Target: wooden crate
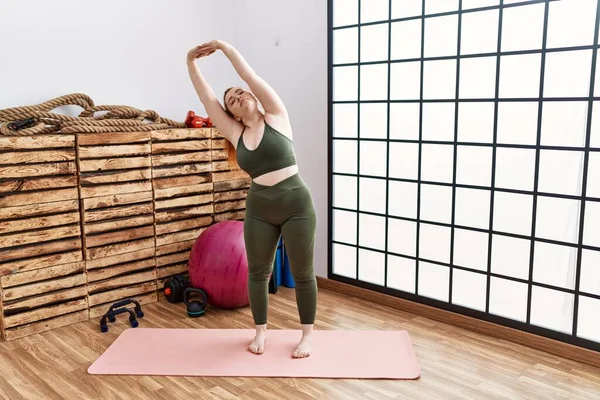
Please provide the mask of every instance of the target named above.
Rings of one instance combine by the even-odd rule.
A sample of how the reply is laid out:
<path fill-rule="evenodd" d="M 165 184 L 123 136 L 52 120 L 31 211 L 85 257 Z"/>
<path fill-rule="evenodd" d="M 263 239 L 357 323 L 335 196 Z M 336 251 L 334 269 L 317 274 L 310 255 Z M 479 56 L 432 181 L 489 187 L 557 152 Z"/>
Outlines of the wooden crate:
<path fill-rule="evenodd" d="M 146 303 L 156 300 L 156 267 L 154 215 L 151 162 L 151 132 L 141 132 L 131 133 L 120 132 L 116 133 L 78 133 L 78 160 L 83 218 L 84 255 L 86 264 L 90 313 L 91 319 L 103 315 L 112 303 L 125 298 L 134 298 Z"/>
<path fill-rule="evenodd" d="M 0 136 L 0 270 L 2 339 L 9 340 L 63 326 L 87 319 L 86 279 L 82 253 L 82 239 L 76 161 L 75 135 L 58 134 L 60 135 Z"/>
<path fill-rule="evenodd" d="M 188 272 L 189 252 L 194 242 L 201 232 L 213 223 L 213 184 L 211 178 L 211 128 L 177 129 L 156 131 L 152 132 L 152 179 L 155 207 L 156 231 L 157 283 L 160 296 L 165 280 L 172 276 Z"/>
<path fill-rule="evenodd" d="M 2 289 L 3 317 L 3 340 L 10 340 L 83 321 L 88 319 L 88 309 L 85 266 L 83 261 L 75 262 L 32 270 L 28 270 L 0 277 Z"/>
<path fill-rule="evenodd" d="M 214 205 L 214 216 L 215 222 L 227 220 L 243 220 L 245 216 L 245 210 L 246 206 L 245 201 L 251 181 L 250 176 L 246 173 L 234 162 L 228 160 L 225 144 L 226 139 L 221 136 L 217 129 L 212 129 L 212 174 L 214 197 L 213 201 Z"/>

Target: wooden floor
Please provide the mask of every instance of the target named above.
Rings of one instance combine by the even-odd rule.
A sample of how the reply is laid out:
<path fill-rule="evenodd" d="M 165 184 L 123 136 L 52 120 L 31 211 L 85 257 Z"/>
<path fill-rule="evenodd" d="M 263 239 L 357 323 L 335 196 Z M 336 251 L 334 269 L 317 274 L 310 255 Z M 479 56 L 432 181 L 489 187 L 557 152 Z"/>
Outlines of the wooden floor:
<path fill-rule="evenodd" d="M 359 329 L 409 330 L 422 370 L 421 379 L 412 381 L 374 380 L 214 378 L 152 377 L 108 377 L 87 375 L 87 369 L 127 326 L 126 318 L 119 318 L 106 334 L 100 333 L 97 319 L 10 342 L 0 342 L 0 398 L 12 400 L 55 399 L 282 399 L 502 399 L 600 399 L 600 370 L 527 348 L 487 337 L 393 309 L 361 301 L 322 289 L 319 293 L 319 301 L 317 329 Z M 139 322 L 142 327 L 205 328 L 252 328 L 252 319 L 248 308 L 226 311 L 211 309 L 204 317 L 197 319 L 186 318 L 183 305 L 175 305 L 164 301 L 143 306 L 145 317 Z M 270 329 L 294 329 L 298 327 L 294 290 L 282 287 L 270 300 Z M 178 352 L 174 350 L 172 359 L 164 362 L 177 362 L 178 357 L 195 356 L 186 353 L 184 343 Z"/>

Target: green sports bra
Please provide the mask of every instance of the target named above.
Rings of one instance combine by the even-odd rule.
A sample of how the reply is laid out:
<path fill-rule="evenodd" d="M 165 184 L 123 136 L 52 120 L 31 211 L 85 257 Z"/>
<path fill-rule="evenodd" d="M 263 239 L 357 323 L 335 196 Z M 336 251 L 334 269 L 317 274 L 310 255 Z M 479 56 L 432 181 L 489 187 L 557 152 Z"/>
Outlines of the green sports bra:
<path fill-rule="evenodd" d="M 253 179 L 263 174 L 281 169 L 289 166 L 296 165 L 296 158 L 293 143 L 289 138 L 278 131 L 271 126 L 265 121 L 265 126 L 263 136 L 258 146 L 255 150 L 250 150 L 245 147 L 243 140 L 243 132 L 239 136 L 236 154 L 236 159 L 239 166 Z"/>

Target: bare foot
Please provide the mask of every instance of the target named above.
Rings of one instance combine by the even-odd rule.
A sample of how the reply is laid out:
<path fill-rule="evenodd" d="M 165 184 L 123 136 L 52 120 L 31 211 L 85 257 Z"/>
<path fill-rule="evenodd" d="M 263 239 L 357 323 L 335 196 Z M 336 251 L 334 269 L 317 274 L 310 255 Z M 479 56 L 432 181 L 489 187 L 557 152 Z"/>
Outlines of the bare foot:
<path fill-rule="evenodd" d="M 266 326 L 256 326 L 256 332 L 255 336 L 253 340 L 248 347 L 248 350 L 256 354 L 261 354 L 264 352 L 264 348 L 266 337 Z"/>
<path fill-rule="evenodd" d="M 308 335 L 303 335 L 303 336 L 300 342 L 294 352 L 292 356 L 294 358 L 304 358 L 310 356 L 312 349 L 312 337 L 309 333 Z"/>

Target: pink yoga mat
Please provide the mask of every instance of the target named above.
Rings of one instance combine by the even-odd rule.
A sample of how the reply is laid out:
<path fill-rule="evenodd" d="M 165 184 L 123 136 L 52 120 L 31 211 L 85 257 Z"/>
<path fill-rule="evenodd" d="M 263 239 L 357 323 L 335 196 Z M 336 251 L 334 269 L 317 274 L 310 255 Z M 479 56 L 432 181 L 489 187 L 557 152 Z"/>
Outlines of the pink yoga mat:
<path fill-rule="evenodd" d="M 268 330 L 264 354 L 258 355 L 249 352 L 247 348 L 254 335 L 254 329 L 177 329 L 129 328 L 122 333 L 88 369 L 88 374 L 109 375 L 211 376 L 260 377 L 353 378 L 390 379 L 416 379 L 420 377 L 420 367 L 407 331 L 368 331 L 314 330 L 313 349 L 310 357 L 299 359 L 292 358 L 292 354 L 301 337 L 300 330 Z"/>

